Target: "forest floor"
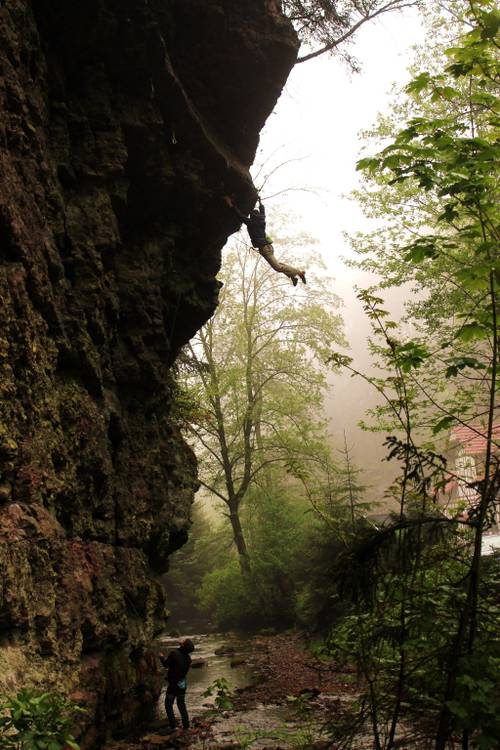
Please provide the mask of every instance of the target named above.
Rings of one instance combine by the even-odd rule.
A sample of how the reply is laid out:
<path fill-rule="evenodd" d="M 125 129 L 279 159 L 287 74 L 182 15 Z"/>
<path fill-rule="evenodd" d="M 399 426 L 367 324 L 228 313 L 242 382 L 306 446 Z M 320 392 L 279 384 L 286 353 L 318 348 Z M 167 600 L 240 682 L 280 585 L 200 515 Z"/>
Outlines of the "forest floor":
<path fill-rule="evenodd" d="M 333 736 L 340 737 L 358 693 L 355 674 L 347 669 L 340 669 L 334 662 L 315 659 L 308 650 L 304 639 L 297 633 L 288 633 L 280 635 L 256 636 L 250 639 L 250 648 L 247 660 L 256 677 L 254 685 L 238 690 L 231 699 L 232 709 L 217 712 L 208 710 L 205 714 L 193 717 L 192 729 L 169 734 L 166 720 L 157 721 L 139 738 L 133 741 L 124 741 L 107 746 L 105 750 L 166 750 L 170 748 L 197 750 L 333 750 L 339 746 Z M 355 750 L 371 747 L 371 739 L 360 737 Z M 189 692 L 186 700 L 189 708 Z"/>

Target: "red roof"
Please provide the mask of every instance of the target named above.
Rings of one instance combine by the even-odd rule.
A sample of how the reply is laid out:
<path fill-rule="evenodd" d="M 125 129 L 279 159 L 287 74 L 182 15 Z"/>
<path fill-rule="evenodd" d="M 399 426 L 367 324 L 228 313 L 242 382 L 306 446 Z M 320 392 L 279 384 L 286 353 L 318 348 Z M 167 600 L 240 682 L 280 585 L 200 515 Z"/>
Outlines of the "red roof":
<path fill-rule="evenodd" d="M 458 425 L 452 428 L 450 438 L 452 442 L 463 447 L 466 454 L 470 455 L 485 454 L 487 443 L 487 431 L 486 427 L 479 425 L 466 426 L 464 425 Z M 499 448 L 495 443 L 500 443 L 500 423 L 493 425 L 493 451 L 498 452 Z"/>

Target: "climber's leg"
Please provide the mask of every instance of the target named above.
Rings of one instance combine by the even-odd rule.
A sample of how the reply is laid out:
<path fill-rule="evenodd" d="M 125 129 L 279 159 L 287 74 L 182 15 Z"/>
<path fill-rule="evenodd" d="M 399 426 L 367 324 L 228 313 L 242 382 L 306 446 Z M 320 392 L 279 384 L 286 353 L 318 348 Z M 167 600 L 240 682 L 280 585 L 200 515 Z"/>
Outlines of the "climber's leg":
<path fill-rule="evenodd" d="M 271 244 L 267 244 L 257 249 L 261 255 L 276 272 L 282 273 L 291 279 L 295 286 L 297 282 L 297 277 L 300 277 L 305 284 L 305 272 L 298 269 L 287 264 L 279 262 L 274 255 L 274 249 Z"/>

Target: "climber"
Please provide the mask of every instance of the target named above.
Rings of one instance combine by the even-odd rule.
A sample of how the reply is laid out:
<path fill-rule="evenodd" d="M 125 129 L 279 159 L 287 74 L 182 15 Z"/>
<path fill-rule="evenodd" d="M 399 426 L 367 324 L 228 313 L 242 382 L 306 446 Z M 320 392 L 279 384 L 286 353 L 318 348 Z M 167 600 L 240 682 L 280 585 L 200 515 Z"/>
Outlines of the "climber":
<path fill-rule="evenodd" d="M 266 228 L 265 209 L 260 199 L 258 198 L 259 208 L 251 211 L 248 219 L 234 203 L 232 198 L 228 196 L 224 196 L 225 202 L 247 226 L 248 233 L 253 246 L 275 271 L 284 274 L 291 279 L 294 286 L 298 283 L 299 276 L 304 284 L 306 283 L 305 271 L 301 271 L 294 267 L 278 261 L 274 254 L 274 250 L 271 239 L 266 236 Z"/>
<path fill-rule="evenodd" d="M 176 720 L 173 709 L 176 699 L 184 730 L 189 728 L 189 718 L 185 701 L 185 695 L 187 687 L 186 677 L 191 665 L 191 659 L 190 654 L 194 651 L 195 647 L 192 641 L 186 638 L 180 641 L 178 648 L 169 652 L 168 656 L 161 652 L 159 654 L 160 659 L 164 667 L 168 668 L 167 675 L 167 689 L 165 697 L 165 708 L 171 732 L 176 730 Z"/>

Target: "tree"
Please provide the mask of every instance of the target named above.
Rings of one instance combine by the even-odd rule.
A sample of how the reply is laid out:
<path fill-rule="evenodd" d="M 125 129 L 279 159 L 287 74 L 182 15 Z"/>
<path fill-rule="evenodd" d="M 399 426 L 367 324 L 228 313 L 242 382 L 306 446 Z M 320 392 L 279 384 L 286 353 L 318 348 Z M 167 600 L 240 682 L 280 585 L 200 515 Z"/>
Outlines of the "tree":
<path fill-rule="evenodd" d="M 371 186 L 361 197 L 369 215 L 384 218 L 388 223 L 374 232 L 354 238 L 355 248 L 366 257 L 359 266 L 379 273 L 383 280 L 378 288 L 359 295 L 370 318 L 374 321 L 380 346 L 373 340 L 372 349 L 382 362 L 396 360 L 407 381 L 405 396 L 414 405 L 411 428 L 424 436 L 446 434 L 454 423 L 470 425 L 494 448 L 493 436 L 498 347 L 497 301 L 498 297 L 498 224 L 496 216 L 498 197 L 498 155 L 496 99 L 498 15 L 487 1 L 473 4 L 467 22 L 476 24 L 461 47 L 452 48 L 446 55 L 454 61 L 438 74 L 419 73 L 407 89 L 412 117 L 404 128 L 393 133 L 394 141 L 377 156 L 359 161 Z M 406 337 L 398 337 L 396 323 L 388 321 L 379 290 L 408 283 L 419 293 L 407 303 Z M 401 382 L 391 380 L 392 389 L 384 407 L 375 414 L 383 419 L 392 414 L 393 424 L 400 424 Z M 385 120 L 376 133 L 386 139 L 391 133 Z M 382 390 L 387 384 L 385 378 L 371 381 Z"/>
<path fill-rule="evenodd" d="M 341 321 L 335 310 L 339 300 L 328 290 L 329 280 L 321 274 L 312 278 L 306 290 L 294 289 L 267 266 L 255 251 L 238 240 L 226 257 L 224 268 L 224 286 L 216 313 L 186 351 L 189 373 L 185 381 L 190 400 L 198 405 L 186 419 L 186 427 L 198 446 L 201 484 L 208 492 L 221 500 L 231 523 L 234 540 L 243 572 L 249 573 L 250 556 L 241 521 L 240 509 L 252 485 L 266 485 L 266 470 L 280 466 L 287 482 L 298 478 L 306 482 L 312 464 L 328 450 L 325 424 L 322 411 L 327 368 L 324 364 L 332 341 L 342 342 Z"/>
<path fill-rule="evenodd" d="M 230 530 L 224 527 L 214 527 L 213 519 L 208 515 L 199 497 L 192 506 L 192 525 L 187 543 L 169 558 L 169 571 L 161 578 L 166 592 L 168 607 L 172 614 L 172 628 L 177 629 L 182 621 L 189 622 L 191 627 L 206 627 L 206 616 L 199 611 L 199 592 L 208 569 L 223 567 L 227 561 L 228 551 L 232 545 Z M 209 622 L 214 622 L 213 615 L 209 612 Z"/>
<path fill-rule="evenodd" d="M 341 462 L 337 470 L 337 474 L 332 498 L 330 498 L 330 514 L 333 516 L 338 514 L 339 507 L 343 508 L 343 516 L 348 519 L 353 529 L 357 520 L 372 506 L 362 500 L 366 487 L 360 483 L 361 470 L 353 463 L 352 454 L 352 448 L 348 447 L 345 429 L 343 447 L 337 451 L 341 454 Z"/>
<path fill-rule="evenodd" d="M 211 559 L 199 591 L 200 606 L 220 628 L 245 628 L 253 630 L 261 627 L 286 628 L 295 624 L 297 613 L 297 592 L 304 575 L 305 553 L 304 541 L 315 518 L 300 492 L 300 485 L 284 485 L 282 472 L 267 470 L 265 486 L 253 485 L 248 492 L 241 510 L 242 523 L 251 557 L 251 569 L 243 576 L 234 554 L 229 554 L 226 547 L 224 559 L 215 564 Z"/>
<path fill-rule="evenodd" d="M 365 204 L 374 215 L 395 220 L 370 235 L 356 237 L 357 246 L 368 258 L 362 265 L 383 275 L 382 287 L 406 282 L 418 287 L 421 296 L 409 304 L 406 327 L 391 321 L 378 288 L 359 294 L 373 327 L 372 350 L 381 368 L 380 377 L 365 377 L 385 400 L 375 414 L 381 428 L 399 431 L 388 438 L 389 456 L 401 462 L 402 471 L 399 482 L 400 514 L 393 524 L 361 541 L 344 569 L 355 569 L 354 558 L 362 560 L 370 608 L 363 612 L 365 638 L 360 649 L 369 686 L 376 747 L 383 747 L 378 721 L 382 696 L 392 695 L 386 748 L 394 746 L 396 728 L 411 686 L 414 692 L 421 674 L 433 690 L 420 683 L 418 698 L 436 720 L 435 748 L 443 750 L 456 730 L 462 730 L 462 748 L 469 748 L 472 736 L 479 732 L 481 747 L 497 747 L 499 726 L 490 713 L 499 655 L 491 640 L 496 615 L 494 578 L 485 579 L 481 555 L 482 537 L 498 505 L 500 481 L 498 440 L 495 435 L 499 362 L 498 289 L 500 270 L 498 258 L 498 169 L 499 159 L 497 89 L 499 75 L 498 38 L 500 15 L 490 0 L 462 3 L 464 36 L 447 51 L 440 70 L 422 70 L 407 87 L 409 118 L 401 128 L 402 108 L 399 104 L 395 123 L 385 122 L 378 134 L 391 141 L 379 154 L 362 159 L 358 165 L 370 181 L 370 194 L 365 194 Z M 436 502 L 436 491 L 453 473 L 435 451 L 435 443 L 455 425 L 466 426 L 485 443 L 484 460 L 476 481 L 458 476 L 473 490 L 465 518 L 445 518 Z M 430 632 L 422 613 L 442 624 Z M 357 372 L 352 362 L 338 355 L 334 360 Z M 380 692 L 380 681 L 387 672 L 393 676 Z M 451 533 L 453 541 L 446 549 L 443 539 Z M 384 573 L 367 577 L 366 569 Z M 439 530 L 440 542 L 431 538 Z"/>
<path fill-rule="evenodd" d="M 372 505 L 363 499 L 365 488 L 360 479 L 361 471 L 353 462 L 344 431 L 344 447 L 336 450 L 342 457 L 332 471 L 323 471 L 324 481 L 317 482 L 313 499 L 311 503 L 316 511 L 315 517 L 309 527 L 302 531 L 302 549 L 299 556 L 302 561 L 301 569 L 297 573 L 298 584 L 297 613 L 300 622 L 308 628 L 326 633 L 345 615 L 346 607 L 340 588 L 340 579 L 337 562 L 357 537 L 360 529 L 370 524 L 365 515 Z"/>
<path fill-rule="evenodd" d="M 345 52 L 345 45 L 349 42 L 360 27 L 386 13 L 419 5 L 418 0 L 283 0 L 283 10 L 293 23 L 302 41 L 308 45 L 319 44 L 318 48 L 298 58 L 297 63 L 305 62 L 326 53 L 336 53 L 340 52 L 353 68 L 357 67 L 354 60 Z"/>

